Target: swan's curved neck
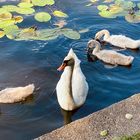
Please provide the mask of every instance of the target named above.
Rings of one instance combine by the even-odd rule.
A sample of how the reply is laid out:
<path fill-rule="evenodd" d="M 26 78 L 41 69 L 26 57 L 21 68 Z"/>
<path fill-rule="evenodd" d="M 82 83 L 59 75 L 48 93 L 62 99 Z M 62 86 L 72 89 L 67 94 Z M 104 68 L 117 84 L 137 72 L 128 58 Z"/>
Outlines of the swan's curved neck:
<path fill-rule="evenodd" d="M 93 50 L 92 54 L 95 54 L 99 52 L 101 48 L 99 44 L 97 43 L 96 42 L 95 47 Z"/>
<path fill-rule="evenodd" d="M 104 30 L 103 29 L 102 34 L 104 37 L 103 36 L 104 40 L 107 40 L 110 36 L 110 34 L 108 30 Z"/>

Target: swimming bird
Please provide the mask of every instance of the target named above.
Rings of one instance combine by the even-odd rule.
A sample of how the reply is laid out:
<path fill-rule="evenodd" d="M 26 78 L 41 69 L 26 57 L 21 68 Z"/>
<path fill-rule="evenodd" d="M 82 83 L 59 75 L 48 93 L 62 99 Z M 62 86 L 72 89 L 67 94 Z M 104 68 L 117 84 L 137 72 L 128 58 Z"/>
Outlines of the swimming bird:
<path fill-rule="evenodd" d="M 131 64 L 133 61 L 134 57 L 130 56 L 127 56 L 123 54 L 117 52 L 113 50 L 101 50 L 101 46 L 99 42 L 95 40 L 90 40 L 88 43 L 88 51 L 91 51 L 92 53 L 92 55 L 94 55 L 99 59 L 106 63 L 113 65 L 122 65 L 126 66 L 131 65 Z"/>
<path fill-rule="evenodd" d="M 69 111 L 73 110 L 77 108 L 78 108 L 83 105 L 86 99 L 88 92 L 88 85 L 86 81 L 86 79 L 81 69 L 80 64 L 81 61 L 78 58 L 74 52 L 71 48 L 68 54 L 64 59 L 63 63 L 62 64 L 58 69 L 59 71 L 64 70 L 64 71 L 61 76 L 60 79 L 57 84 L 56 88 L 57 98 L 60 105 L 62 109 Z"/>
<path fill-rule="evenodd" d="M 138 49 L 140 46 L 140 40 L 135 40 L 125 36 L 126 35 L 110 35 L 110 32 L 108 30 L 104 29 L 105 30 L 102 30 L 96 33 L 95 38 L 97 40 L 101 40 L 102 37 L 104 42 L 105 41 L 113 45 L 114 46 L 115 46 L 125 49 L 127 48 L 132 49 Z"/>
<path fill-rule="evenodd" d="M 26 97 L 30 96 L 33 92 L 35 87 L 34 84 L 30 84 L 24 87 L 19 87 L 7 88 L 3 90 L 0 91 L 0 103 L 12 103 L 19 102 L 25 100 Z"/>

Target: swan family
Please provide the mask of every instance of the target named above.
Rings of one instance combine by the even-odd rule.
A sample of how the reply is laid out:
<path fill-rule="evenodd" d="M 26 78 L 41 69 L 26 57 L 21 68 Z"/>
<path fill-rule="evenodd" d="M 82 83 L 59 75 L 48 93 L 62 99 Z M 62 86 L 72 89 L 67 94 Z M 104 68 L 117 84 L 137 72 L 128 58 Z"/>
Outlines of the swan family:
<path fill-rule="evenodd" d="M 64 59 L 61 65 L 58 69 L 58 71 L 62 71 L 63 69 L 63 72 L 56 86 L 56 90 L 57 98 L 59 104 L 62 109 L 69 111 L 75 110 L 76 109 L 83 105 L 86 100 L 89 88 L 85 77 L 81 69 L 80 64 L 81 62 L 77 56 L 74 52 L 72 48 L 71 48 L 68 53 L 67 55 Z M 134 40 L 123 35 L 110 35 L 109 31 L 104 29 L 100 31 L 95 34 L 95 39 L 91 39 L 87 44 L 87 48 L 88 52 L 91 55 L 95 56 L 102 61 L 109 64 L 114 65 L 121 65 L 126 66 L 131 65 L 134 59 L 134 57 L 132 56 L 128 56 L 113 50 L 102 49 L 102 43 L 101 45 L 102 40 L 113 45 L 122 48 L 137 49 L 140 45 L 140 40 Z M 34 84 L 31 84 L 24 87 L 7 88 L 3 90 L 0 91 L 0 103 L 11 103 L 18 102 L 23 100 L 28 96 L 32 94 L 35 88 Z"/>
<path fill-rule="evenodd" d="M 57 69 L 60 71 L 64 70 L 57 84 L 56 89 L 57 96 L 58 102 L 61 108 L 68 111 L 71 111 L 76 109 L 83 105 L 86 99 L 88 92 L 88 85 L 86 81 L 86 79 L 81 69 L 80 65 L 80 61 L 74 52 L 71 48 L 69 52 L 67 55 L 64 59 L 61 66 Z M 95 39 L 91 39 L 87 44 L 87 49 L 89 54 L 95 56 L 99 59 L 106 63 L 113 65 L 121 65 L 126 66 L 131 65 L 135 57 L 131 56 L 127 56 L 121 53 L 119 53 L 113 50 L 108 50 L 104 49 L 104 50 L 101 48 L 102 36 L 104 41 L 118 47 L 126 49 L 127 48 L 131 49 L 135 49 L 139 47 L 140 45 L 140 40 L 134 40 L 123 35 L 110 35 L 109 31 L 104 29 L 95 34 Z"/>

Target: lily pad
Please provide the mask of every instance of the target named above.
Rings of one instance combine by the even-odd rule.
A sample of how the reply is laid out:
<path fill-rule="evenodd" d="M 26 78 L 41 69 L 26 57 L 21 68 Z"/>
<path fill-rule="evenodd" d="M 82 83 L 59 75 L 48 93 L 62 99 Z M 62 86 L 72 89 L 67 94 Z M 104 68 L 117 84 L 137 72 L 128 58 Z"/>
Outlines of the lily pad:
<path fill-rule="evenodd" d="M 4 31 L 0 31 L 0 38 L 4 37 L 5 35 Z"/>
<path fill-rule="evenodd" d="M 68 38 L 73 39 L 75 40 L 80 39 L 80 34 L 78 32 L 71 29 L 66 28 L 61 30 L 62 34 Z"/>
<path fill-rule="evenodd" d="M 1 12 L 0 15 L 0 21 L 10 19 L 12 18 L 12 14 L 9 12 Z"/>
<path fill-rule="evenodd" d="M 15 23 L 21 23 L 23 21 L 23 17 L 21 16 L 15 16 L 13 17 L 15 21 Z"/>
<path fill-rule="evenodd" d="M 3 29 L 6 35 L 13 35 L 17 33 L 18 30 L 19 32 L 19 29 L 17 25 L 11 25 L 13 26 L 8 26 L 4 28 Z"/>
<path fill-rule="evenodd" d="M 38 6 L 44 6 L 48 5 L 52 5 L 56 2 L 53 0 L 32 0 L 33 5 Z"/>
<path fill-rule="evenodd" d="M 3 6 L 2 7 L 2 8 L 10 12 L 15 12 L 18 7 L 14 5 L 5 5 Z"/>
<path fill-rule="evenodd" d="M 9 12 L 4 8 L 0 8 L 0 13 Z"/>
<path fill-rule="evenodd" d="M 112 6 L 111 4 L 109 11 L 114 14 L 115 14 L 119 13 L 123 11 L 123 8 L 119 6 L 113 4 Z"/>
<path fill-rule="evenodd" d="M 135 15 L 127 14 L 129 15 L 125 16 L 125 20 L 131 23 L 140 23 L 140 15 Z"/>
<path fill-rule="evenodd" d="M 15 20 L 13 19 L 8 20 L 10 19 L 6 20 L 4 20 L 0 22 L 0 27 L 1 29 L 6 27 L 9 26 L 10 26 L 15 24 Z"/>
<path fill-rule="evenodd" d="M 19 7 L 24 8 L 29 8 L 33 7 L 33 4 L 32 3 L 22 2 L 18 4 Z"/>
<path fill-rule="evenodd" d="M 38 12 L 40 13 L 36 13 L 35 18 L 37 21 L 42 22 L 47 22 L 51 19 L 51 15 L 49 13 L 45 12 Z"/>
<path fill-rule="evenodd" d="M 17 8 L 16 11 L 17 13 L 22 14 L 29 15 L 27 14 L 32 14 L 36 11 L 32 8 Z"/>
<path fill-rule="evenodd" d="M 87 28 L 80 30 L 79 33 L 84 33 L 89 32 L 89 29 Z"/>
<path fill-rule="evenodd" d="M 112 13 L 108 11 L 103 11 L 99 12 L 99 15 L 105 18 L 116 18 L 116 16 Z"/>
<path fill-rule="evenodd" d="M 65 13 L 61 11 L 56 10 L 56 11 L 53 12 L 53 15 L 59 17 L 67 17 L 69 16 Z"/>
<path fill-rule="evenodd" d="M 109 7 L 106 5 L 99 5 L 98 4 L 97 9 L 101 11 L 103 10 L 107 10 Z"/>

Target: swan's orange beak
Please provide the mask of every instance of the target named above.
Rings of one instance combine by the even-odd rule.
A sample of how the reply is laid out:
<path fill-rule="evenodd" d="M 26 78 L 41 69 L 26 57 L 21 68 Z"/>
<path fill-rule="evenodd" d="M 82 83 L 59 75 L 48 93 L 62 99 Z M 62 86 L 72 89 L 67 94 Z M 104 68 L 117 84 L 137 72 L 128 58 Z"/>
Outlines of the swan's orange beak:
<path fill-rule="evenodd" d="M 64 70 L 66 66 L 66 63 L 62 63 L 62 65 L 56 70 L 60 71 Z"/>

